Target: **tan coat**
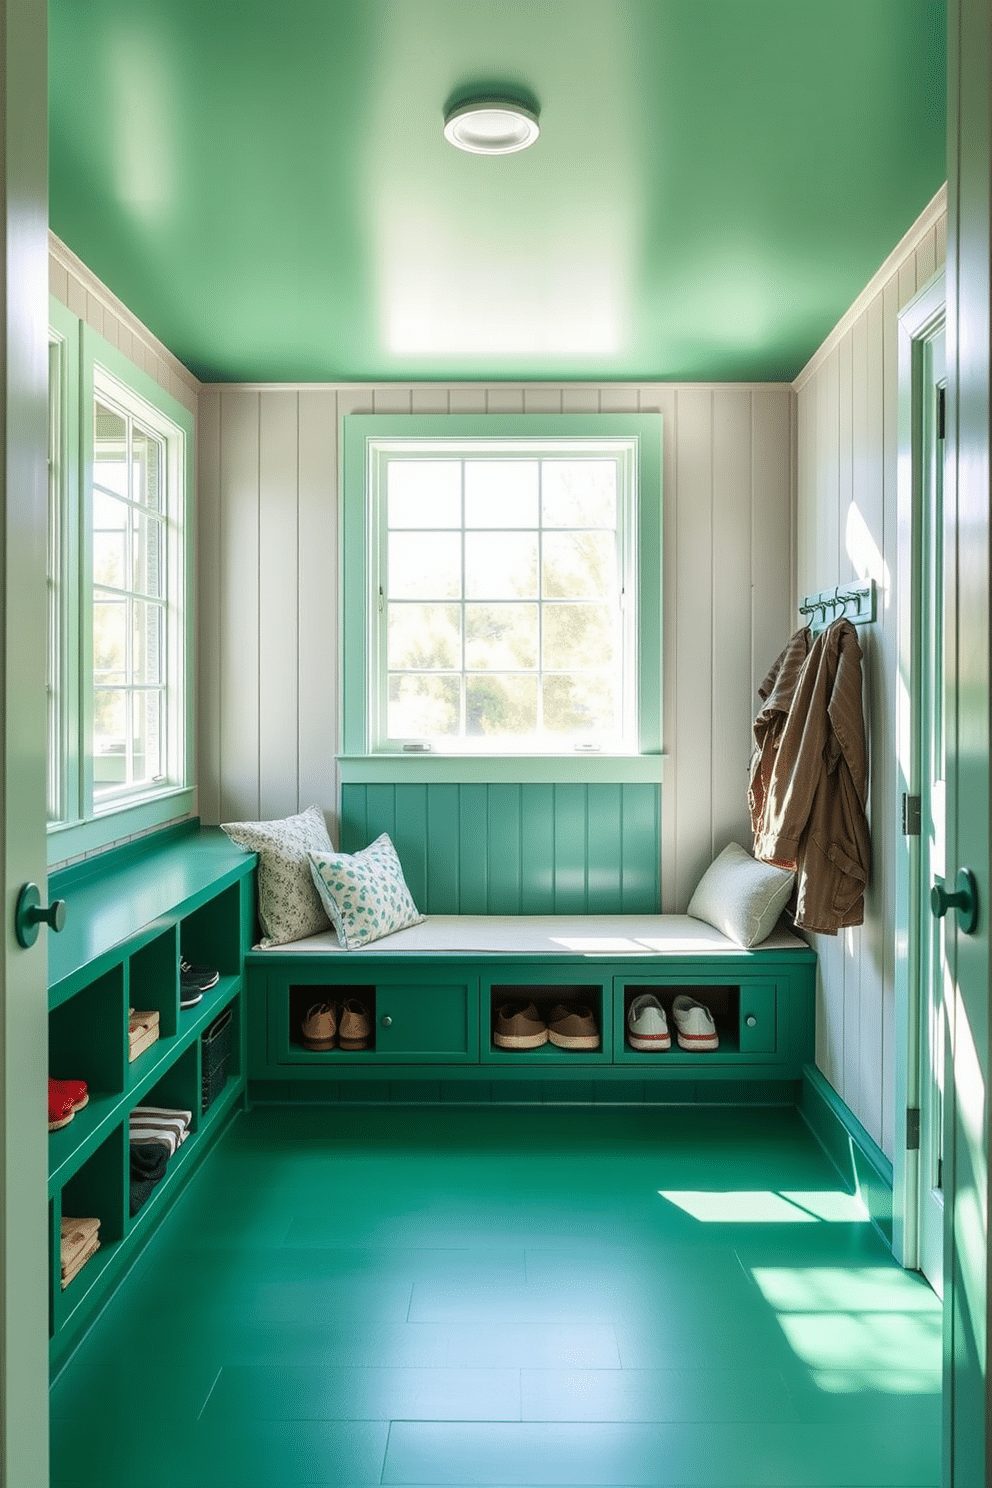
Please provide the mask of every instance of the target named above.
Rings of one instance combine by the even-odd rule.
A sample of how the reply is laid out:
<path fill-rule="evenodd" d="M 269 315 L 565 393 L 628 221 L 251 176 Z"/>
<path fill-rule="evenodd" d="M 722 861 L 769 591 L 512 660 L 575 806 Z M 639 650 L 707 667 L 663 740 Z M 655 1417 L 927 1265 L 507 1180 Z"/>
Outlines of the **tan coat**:
<path fill-rule="evenodd" d="M 863 715 L 861 653 L 854 626 L 840 619 L 815 639 L 796 683 L 789 712 L 778 739 L 774 761 L 764 794 L 754 856 L 797 871 L 794 917 L 797 927 L 828 935 L 864 921 L 864 893 L 870 870 L 870 836 L 865 807 L 867 799 L 867 761 Z"/>
<path fill-rule="evenodd" d="M 754 747 L 750 768 L 749 803 L 752 831 L 756 842 L 763 836 L 765 808 L 768 790 L 779 746 L 801 673 L 812 644 L 812 633 L 806 626 L 794 634 L 786 647 L 776 660 L 758 690 L 764 705 L 755 718 L 753 727 Z"/>

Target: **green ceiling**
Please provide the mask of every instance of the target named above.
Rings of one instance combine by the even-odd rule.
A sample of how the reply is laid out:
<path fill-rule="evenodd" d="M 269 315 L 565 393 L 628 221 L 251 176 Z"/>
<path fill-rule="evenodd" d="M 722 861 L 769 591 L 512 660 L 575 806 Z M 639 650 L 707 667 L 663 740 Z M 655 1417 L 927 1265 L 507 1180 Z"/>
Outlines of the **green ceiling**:
<path fill-rule="evenodd" d="M 280 0 L 50 0 L 51 227 L 184 363 L 205 380 L 465 379 L 791 379 L 945 178 L 945 0 Z M 443 108 L 456 94 L 503 85 L 538 100 L 543 133 L 530 151 L 497 159 L 457 153 L 442 138 Z"/>

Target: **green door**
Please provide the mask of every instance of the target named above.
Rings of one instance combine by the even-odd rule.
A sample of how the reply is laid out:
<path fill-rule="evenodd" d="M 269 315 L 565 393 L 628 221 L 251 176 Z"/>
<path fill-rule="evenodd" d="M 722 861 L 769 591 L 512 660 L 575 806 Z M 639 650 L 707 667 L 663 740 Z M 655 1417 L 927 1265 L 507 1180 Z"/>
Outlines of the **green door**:
<path fill-rule="evenodd" d="M 49 1216 L 47 1200 L 47 980 L 44 936 L 28 951 L 18 946 L 13 931 L 15 900 L 25 879 L 45 887 L 47 392 L 47 17 L 45 0 L 0 1 L 0 133 L 5 162 L 0 177 L 5 289 L 0 374 L 4 407 L 0 422 L 5 528 L 0 585 L 5 675 L 0 781 L 3 839 L 4 952 L 0 989 L 2 1096 L 0 1103 L 0 1306 L 4 1322 L 0 1351 L 0 1479 L 7 1488 L 44 1488 L 48 1483 L 48 1420 L 47 1415 Z"/>
<path fill-rule="evenodd" d="M 947 914 L 950 1022 L 944 1176 L 948 1221 L 945 1231 L 945 1486 L 971 1488 L 990 1481 L 988 1366 L 989 1278 L 990 977 L 989 766 L 990 740 L 990 409 L 992 405 L 992 82 L 992 13 L 987 0 L 952 0 L 948 8 L 949 132 L 947 364 L 948 378 L 947 457 L 945 467 L 945 583 L 947 755 L 947 878 L 955 880 L 963 867 L 973 870 L 977 887 L 978 921 L 969 934 L 955 911 Z"/>

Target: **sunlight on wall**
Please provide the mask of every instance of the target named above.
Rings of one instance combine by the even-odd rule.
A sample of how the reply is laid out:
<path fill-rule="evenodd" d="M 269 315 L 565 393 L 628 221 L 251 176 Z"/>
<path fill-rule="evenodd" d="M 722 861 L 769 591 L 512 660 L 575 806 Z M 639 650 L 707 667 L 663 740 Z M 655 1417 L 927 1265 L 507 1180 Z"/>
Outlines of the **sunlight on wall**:
<path fill-rule="evenodd" d="M 845 536 L 846 551 L 860 580 L 874 579 L 879 592 L 879 603 L 887 608 L 891 590 L 891 573 L 865 520 L 856 503 L 852 501 L 848 509 Z"/>

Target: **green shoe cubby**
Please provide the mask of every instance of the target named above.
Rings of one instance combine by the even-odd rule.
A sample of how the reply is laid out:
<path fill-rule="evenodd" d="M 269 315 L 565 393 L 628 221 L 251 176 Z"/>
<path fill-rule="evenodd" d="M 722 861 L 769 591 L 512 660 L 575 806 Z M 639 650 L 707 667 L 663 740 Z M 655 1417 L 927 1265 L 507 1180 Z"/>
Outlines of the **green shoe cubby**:
<path fill-rule="evenodd" d="M 609 994 L 602 982 L 551 983 L 540 980 L 514 979 L 488 984 L 488 1043 L 482 1049 L 482 1062 L 517 1067 L 601 1064 L 610 1062 L 611 1046 L 611 1030 L 608 1025 Z M 549 1041 L 530 1050 L 510 1050 L 496 1045 L 494 1037 L 499 1007 L 511 1004 L 533 1004 L 540 1018 L 547 1022 L 553 1008 L 562 1003 L 578 1005 L 591 1011 L 600 1037 L 600 1047 L 593 1050 L 563 1048 Z"/>
<path fill-rule="evenodd" d="M 49 894 L 67 901 L 66 928 L 49 942 L 49 1016 L 50 1076 L 86 1080 L 90 1100 L 67 1125 L 49 1136 L 49 1191 L 51 1226 L 51 1353 L 53 1365 L 60 1364 L 233 1110 L 245 1097 L 243 959 L 254 932 L 254 855 L 244 853 L 218 831 L 202 831 L 191 821 L 50 875 Z M 136 1105 L 158 1105 L 191 1111 L 191 1134 L 170 1161 L 166 1176 L 134 1219 L 129 1216 L 129 1115 Z M 100 1217 L 100 1250 L 63 1292 L 60 1285 L 59 1240 L 61 1217 Z M 202 1033 L 228 1007 L 231 1013 L 226 1080 L 206 1115 L 201 1112 Z M 197 964 L 217 967 L 221 979 L 190 1009 L 179 1007 L 179 954 Z M 159 1013 L 159 1037 L 132 1062 L 128 1057 L 128 1008 Z"/>

